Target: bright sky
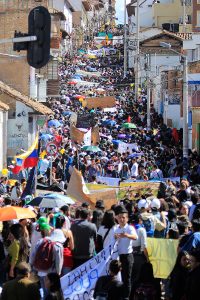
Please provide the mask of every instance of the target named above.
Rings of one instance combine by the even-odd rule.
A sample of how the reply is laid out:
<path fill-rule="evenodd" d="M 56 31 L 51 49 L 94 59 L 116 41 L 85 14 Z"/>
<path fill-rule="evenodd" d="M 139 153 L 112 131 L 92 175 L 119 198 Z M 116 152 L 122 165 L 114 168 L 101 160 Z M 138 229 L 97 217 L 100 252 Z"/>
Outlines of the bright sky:
<path fill-rule="evenodd" d="M 119 24 L 123 24 L 124 22 L 124 0 L 116 0 L 116 18 L 118 18 L 118 20 L 116 22 Z M 132 1 L 130 0 L 126 0 L 126 4 L 128 4 Z"/>

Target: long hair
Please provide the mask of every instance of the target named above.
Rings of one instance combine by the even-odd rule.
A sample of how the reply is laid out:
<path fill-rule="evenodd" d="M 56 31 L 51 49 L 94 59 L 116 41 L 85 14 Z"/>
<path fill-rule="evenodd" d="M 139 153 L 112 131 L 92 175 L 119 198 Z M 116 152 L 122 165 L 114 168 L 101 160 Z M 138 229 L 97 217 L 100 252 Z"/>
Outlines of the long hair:
<path fill-rule="evenodd" d="M 113 210 L 107 210 L 104 214 L 103 219 L 101 225 L 104 225 L 104 227 L 109 229 L 113 227 L 115 224 L 115 214 Z"/>

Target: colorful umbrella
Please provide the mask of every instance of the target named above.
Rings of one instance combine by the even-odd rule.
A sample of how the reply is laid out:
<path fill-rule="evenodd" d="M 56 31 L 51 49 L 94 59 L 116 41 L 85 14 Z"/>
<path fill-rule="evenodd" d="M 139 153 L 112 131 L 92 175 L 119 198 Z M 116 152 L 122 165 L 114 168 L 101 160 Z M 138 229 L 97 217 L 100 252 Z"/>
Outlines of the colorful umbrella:
<path fill-rule="evenodd" d="M 101 152 L 101 149 L 97 146 L 84 146 L 81 148 L 85 151 L 96 152 Z"/>
<path fill-rule="evenodd" d="M 121 125 L 123 126 L 121 127 L 131 129 L 136 129 L 137 128 L 135 124 L 133 123 L 125 123 Z"/>
<path fill-rule="evenodd" d="M 75 85 L 78 83 L 74 81 L 69 81 L 71 82 L 66 82 L 68 83 L 66 84 Z"/>
<path fill-rule="evenodd" d="M 53 194 L 46 194 L 35 198 L 28 204 L 34 206 L 38 206 L 44 208 L 62 207 L 64 205 L 74 204 L 75 202 L 70 198 L 72 197 L 61 195 L 63 194 L 55 194 L 51 193 Z"/>
<path fill-rule="evenodd" d="M 5 206 L 7 207 L 0 208 L 0 221 L 7 221 L 15 219 L 28 219 L 35 218 L 36 216 L 36 215 L 33 211 L 28 208 L 24 208 L 12 206 Z"/>
<path fill-rule="evenodd" d="M 50 127 L 55 126 L 56 127 L 60 127 L 62 125 L 59 121 L 55 119 L 56 120 L 50 120 L 48 123 L 49 128 Z"/>

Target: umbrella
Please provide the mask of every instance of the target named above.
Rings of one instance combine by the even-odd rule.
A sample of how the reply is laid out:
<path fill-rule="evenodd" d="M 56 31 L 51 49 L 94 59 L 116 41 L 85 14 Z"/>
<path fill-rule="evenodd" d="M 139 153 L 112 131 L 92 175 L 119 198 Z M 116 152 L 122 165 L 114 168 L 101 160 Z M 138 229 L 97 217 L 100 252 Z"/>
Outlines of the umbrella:
<path fill-rule="evenodd" d="M 76 85 L 78 83 L 75 81 L 71 81 L 67 83 L 71 85 Z"/>
<path fill-rule="evenodd" d="M 45 133 L 41 135 L 40 138 L 41 140 L 46 141 L 51 140 L 53 137 L 53 135 L 49 134 L 45 134 Z"/>
<path fill-rule="evenodd" d="M 132 129 L 136 129 L 137 128 L 135 124 L 133 123 L 126 123 L 122 124 L 122 127 Z"/>
<path fill-rule="evenodd" d="M 76 74 L 70 77 L 73 79 L 76 79 L 81 80 L 81 76 Z"/>
<path fill-rule="evenodd" d="M 129 158 L 139 157 L 145 154 L 143 153 L 134 153 L 130 155 L 127 157 Z"/>
<path fill-rule="evenodd" d="M 85 151 L 97 152 L 101 152 L 101 149 L 97 146 L 84 146 L 81 148 Z"/>
<path fill-rule="evenodd" d="M 112 143 L 115 145 L 120 145 L 118 144 L 122 142 L 119 140 L 112 140 Z"/>
<path fill-rule="evenodd" d="M 12 206 L 5 206 L 7 207 L 0 208 L 0 221 L 7 221 L 15 219 L 28 219 L 35 218 L 36 216 L 36 215 L 33 211 L 28 208 L 24 208 Z"/>
<path fill-rule="evenodd" d="M 118 134 L 118 138 L 123 138 L 121 139 L 126 138 L 126 134 Z"/>
<path fill-rule="evenodd" d="M 61 123 L 57 120 L 50 120 L 48 123 L 49 128 L 50 127 L 55 126 L 56 127 L 60 127 L 61 125 Z"/>
<path fill-rule="evenodd" d="M 34 206 L 38 206 L 44 208 L 62 207 L 64 205 L 74 204 L 75 202 L 70 198 L 72 197 L 62 195 L 60 194 L 47 194 L 40 196 L 33 199 L 29 204 L 30 205 Z"/>
<path fill-rule="evenodd" d="M 87 98 L 83 95 L 75 95 L 74 97 L 77 99 L 83 98 L 83 99 Z"/>

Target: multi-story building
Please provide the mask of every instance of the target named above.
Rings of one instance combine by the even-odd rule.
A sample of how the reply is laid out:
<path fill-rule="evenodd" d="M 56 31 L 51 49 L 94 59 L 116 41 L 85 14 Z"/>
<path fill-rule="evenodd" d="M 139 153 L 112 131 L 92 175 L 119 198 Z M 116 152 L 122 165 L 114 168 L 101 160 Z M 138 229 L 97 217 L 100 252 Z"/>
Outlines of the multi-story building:
<path fill-rule="evenodd" d="M 194 0 L 192 1 L 193 7 L 192 15 L 193 13 L 192 22 L 192 28 L 194 32 L 199 32 L 200 30 L 200 1 L 198 0 Z"/>

